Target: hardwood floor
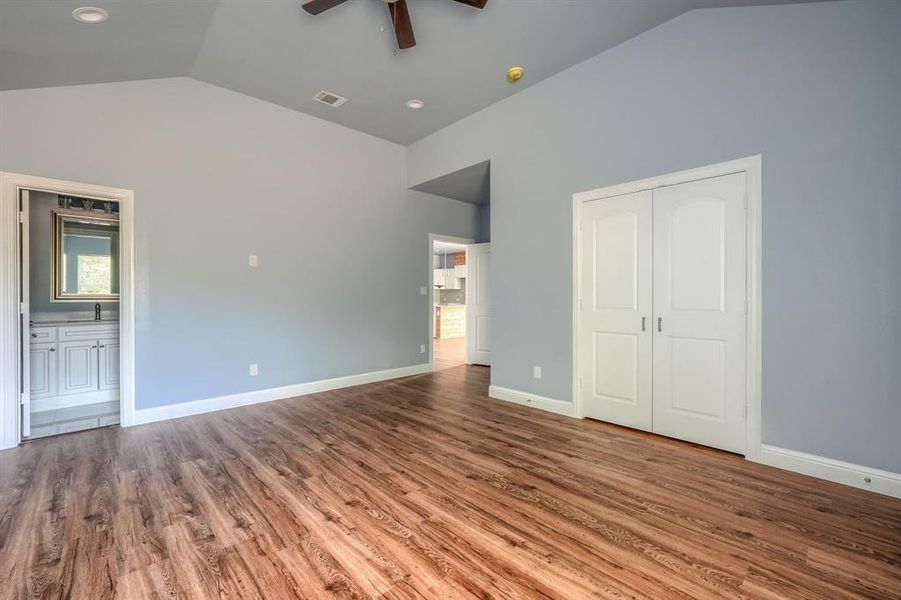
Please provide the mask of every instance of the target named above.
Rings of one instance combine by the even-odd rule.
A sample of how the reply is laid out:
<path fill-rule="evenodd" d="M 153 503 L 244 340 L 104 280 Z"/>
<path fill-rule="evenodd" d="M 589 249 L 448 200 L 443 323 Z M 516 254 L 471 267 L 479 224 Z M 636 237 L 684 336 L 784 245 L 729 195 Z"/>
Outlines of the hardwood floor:
<path fill-rule="evenodd" d="M 0 455 L 0 598 L 142 599 L 147 598 L 562 598 L 901 598 L 901 501 L 746 462 L 739 457 L 591 421 L 578 421 L 487 398 L 488 369 L 464 366 L 440 372 L 127 429 L 109 428 L 38 440 Z"/>
<path fill-rule="evenodd" d="M 466 363 L 466 339 L 465 338 L 451 338 L 445 339 L 435 338 L 433 341 L 433 370 L 438 371 L 461 366 Z"/>

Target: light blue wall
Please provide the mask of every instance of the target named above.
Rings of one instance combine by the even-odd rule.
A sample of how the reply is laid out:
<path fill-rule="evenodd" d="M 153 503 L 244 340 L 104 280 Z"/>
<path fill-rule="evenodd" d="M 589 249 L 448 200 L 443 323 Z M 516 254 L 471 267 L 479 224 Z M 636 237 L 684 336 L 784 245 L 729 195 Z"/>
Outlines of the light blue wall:
<path fill-rule="evenodd" d="M 477 243 L 490 242 L 491 239 L 490 234 L 491 229 L 490 218 L 490 204 L 479 206 L 478 229 L 476 240 Z"/>
<path fill-rule="evenodd" d="M 692 11 L 425 138 L 408 149 L 409 184 L 413 185 L 482 160 L 491 159 L 493 358 L 492 383 L 566 401 L 571 400 L 571 195 L 576 192 L 761 153 L 763 160 L 763 442 L 901 473 L 901 466 L 901 234 L 901 2 L 886 0 Z M 531 378 L 532 365 L 543 365 L 543 380 Z"/>
<path fill-rule="evenodd" d="M 419 295 L 419 287 L 428 285 L 428 233 L 473 237 L 478 209 L 458 202 L 406 190 L 405 148 L 322 120 L 192 80 L 182 78 L 0 93 L 0 170 L 134 189 L 135 195 L 136 273 L 136 388 L 138 409 L 426 362 L 418 347 L 428 341 L 428 298 Z M 246 264 L 250 253 L 258 254 L 260 267 L 251 270 Z M 248 377 L 248 364 L 259 363 L 259 377 Z M 378 264 L 371 263 L 372 252 L 382 257 Z"/>

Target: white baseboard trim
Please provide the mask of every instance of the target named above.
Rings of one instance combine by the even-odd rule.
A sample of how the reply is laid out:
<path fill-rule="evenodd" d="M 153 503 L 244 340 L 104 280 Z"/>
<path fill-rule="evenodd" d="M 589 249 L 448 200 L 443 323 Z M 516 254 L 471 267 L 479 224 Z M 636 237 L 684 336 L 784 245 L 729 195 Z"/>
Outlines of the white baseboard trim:
<path fill-rule="evenodd" d="M 571 417 L 575 417 L 575 408 L 572 402 L 566 402 L 512 389 L 491 385 L 489 388 L 489 397 L 497 399 L 529 406 L 553 413 Z"/>
<path fill-rule="evenodd" d="M 763 444 L 761 448 L 759 459 L 754 461 L 767 465 L 804 474 L 901 499 L 901 474 L 886 471 L 774 446 Z"/>
<path fill-rule="evenodd" d="M 170 405 L 136 410 L 135 414 L 134 425 L 144 424 L 266 402 L 359 385 L 392 379 L 411 376 L 429 372 L 430 368 L 427 363 L 417 365 L 315 381 L 206 399 Z"/>

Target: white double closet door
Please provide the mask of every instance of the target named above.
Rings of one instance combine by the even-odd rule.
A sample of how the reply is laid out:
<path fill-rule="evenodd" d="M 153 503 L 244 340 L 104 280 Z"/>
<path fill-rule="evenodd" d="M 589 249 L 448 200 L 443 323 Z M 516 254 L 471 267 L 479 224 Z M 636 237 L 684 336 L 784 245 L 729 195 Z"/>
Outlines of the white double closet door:
<path fill-rule="evenodd" d="M 586 202 L 582 206 L 580 262 L 581 301 L 579 339 L 582 415 L 738 453 L 746 452 L 746 234 L 745 173 L 738 173 Z"/>

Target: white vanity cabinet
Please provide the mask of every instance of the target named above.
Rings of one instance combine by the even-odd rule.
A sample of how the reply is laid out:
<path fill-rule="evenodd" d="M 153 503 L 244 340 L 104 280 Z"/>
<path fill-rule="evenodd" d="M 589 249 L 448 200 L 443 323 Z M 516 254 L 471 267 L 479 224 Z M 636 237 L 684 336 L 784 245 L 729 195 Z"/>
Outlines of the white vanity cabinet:
<path fill-rule="evenodd" d="M 31 329 L 30 364 L 30 396 L 33 412 L 118 400 L 119 394 L 119 343 L 118 322 L 89 322 L 54 325 L 33 325 Z"/>
<path fill-rule="evenodd" d="M 58 378 L 58 395 L 81 394 L 97 391 L 99 378 L 98 369 L 98 339 L 89 341 L 82 341 L 60 342 L 59 347 Z"/>
<path fill-rule="evenodd" d="M 30 347 L 30 358 L 29 362 L 30 372 L 30 398 L 35 399 L 56 396 L 57 378 L 57 351 L 56 344 L 50 343 L 33 343 Z"/>
<path fill-rule="evenodd" d="M 114 390 L 118 393 L 119 388 L 120 374 L 119 366 L 120 346 L 118 338 L 99 339 L 98 356 L 98 386 L 99 390 Z"/>

